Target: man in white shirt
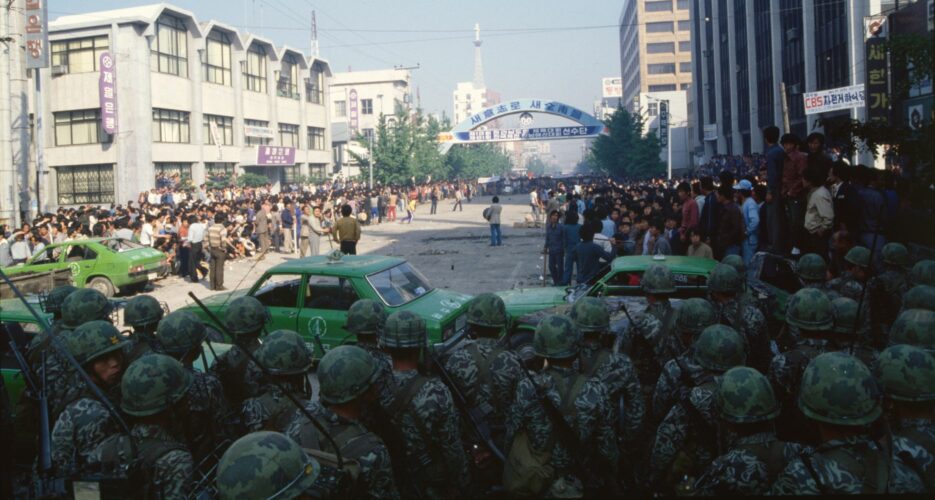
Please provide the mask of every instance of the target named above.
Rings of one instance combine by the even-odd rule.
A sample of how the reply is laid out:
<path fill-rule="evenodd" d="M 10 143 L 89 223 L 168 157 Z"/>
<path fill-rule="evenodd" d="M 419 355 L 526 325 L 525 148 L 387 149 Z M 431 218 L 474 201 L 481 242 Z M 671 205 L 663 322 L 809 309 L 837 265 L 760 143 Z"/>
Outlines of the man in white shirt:
<path fill-rule="evenodd" d="M 534 218 L 538 219 L 539 215 L 539 197 L 537 192 L 534 188 L 530 192 L 530 204 Z"/>
<path fill-rule="evenodd" d="M 189 277 L 194 284 L 199 282 L 197 271 L 202 255 L 203 243 L 206 229 L 205 225 L 198 216 L 193 215 L 189 217 L 188 239 L 191 244 L 189 258 Z"/>
<path fill-rule="evenodd" d="M 143 223 L 141 227 L 140 239 L 140 243 L 145 246 L 153 246 L 153 233 L 154 231 L 153 226 L 151 223 L 151 217 L 147 215 L 143 215 Z"/>

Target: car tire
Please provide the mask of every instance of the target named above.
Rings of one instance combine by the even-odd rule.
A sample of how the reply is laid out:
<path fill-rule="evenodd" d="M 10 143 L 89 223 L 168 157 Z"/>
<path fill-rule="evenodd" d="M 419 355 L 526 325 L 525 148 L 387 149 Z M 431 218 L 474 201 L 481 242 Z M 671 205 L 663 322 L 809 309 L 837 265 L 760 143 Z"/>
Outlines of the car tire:
<path fill-rule="evenodd" d="M 115 288 L 109 279 L 102 277 L 95 277 L 88 282 L 87 287 L 97 290 L 102 293 L 105 297 L 109 298 L 113 296 L 115 292 Z"/>

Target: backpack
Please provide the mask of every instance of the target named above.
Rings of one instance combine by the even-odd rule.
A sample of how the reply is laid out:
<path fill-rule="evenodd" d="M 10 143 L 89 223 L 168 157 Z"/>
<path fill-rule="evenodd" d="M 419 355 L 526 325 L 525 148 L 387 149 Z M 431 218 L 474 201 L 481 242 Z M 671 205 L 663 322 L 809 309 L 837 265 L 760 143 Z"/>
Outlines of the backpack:
<path fill-rule="evenodd" d="M 155 478 L 152 476 L 157 461 L 172 451 L 188 451 L 186 447 L 178 442 L 153 439 L 139 439 L 134 450 L 134 444 L 127 434 L 118 434 L 101 443 L 100 452 L 99 474 L 83 479 L 99 483 L 101 500 L 133 498 L 156 498 L 156 492 L 151 490 Z"/>
<path fill-rule="evenodd" d="M 527 431 L 523 429 L 516 434 L 510 448 L 504 468 L 503 477 L 503 486 L 508 495 L 514 497 L 540 497 L 546 492 L 555 480 L 555 470 L 551 463 L 552 453 L 555 443 L 555 428 L 547 441 L 545 451 L 540 451 L 533 447 L 530 437 Z M 559 411 L 566 419 L 575 412 L 574 404 L 587 379 L 584 375 L 577 374 L 572 381 L 565 386 L 563 392 L 560 382 L 554 379 L 562 397 Z"/>
<path fill-rule="evenodd" d="M 483 210 L 482 214 L 484 219 L 489 221 L 491 219 L 492 213 L 491 209 L 492 208 L 488 207 Z"/>

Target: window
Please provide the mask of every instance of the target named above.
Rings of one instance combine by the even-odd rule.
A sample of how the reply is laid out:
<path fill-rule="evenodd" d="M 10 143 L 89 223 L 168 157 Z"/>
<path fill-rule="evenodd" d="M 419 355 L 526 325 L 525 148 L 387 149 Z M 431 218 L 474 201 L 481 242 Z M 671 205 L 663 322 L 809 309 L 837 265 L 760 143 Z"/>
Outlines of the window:
<path fill-rule="evenodd" d="M 691 42 L 689 41 L 680 41 L 679 44 L 679 52 L 690 52 L 691 50 Z"/>
<path fill-rule="evenodd" d="M 674 42 L 663 42 L 659 43 L 648 43 L 646 47 L 647 53 L 653 54 L 664 53 L 674 53 Z"/>
<path fill-rule="evenodd" d="M 649 85 L 648 90 L 650 92 L 654 92 L 675 91 L 678 87 L 674 84 L 660 84 L 658 85 Z"/>
<path fill-rule="evenodd" d="M 645 12 L 667 12 L 672 10 L 672 0 L 656 0 L 654 1 L 645 1 L 644 6 Z"/>
<path fill-rule="evenodd" d="M 302 276 L 299 274 L 272 274 L 267 276 L 253 294 L 254 297 L 267 307 L 273 307 L 296 308 L 298 299 L 300 295 Z"/>
<path fill-rule="evenodd" d="M 361 133 L 365 139 L 369 141 L 372 138 L 374 134 L 374 129 L 372 128 L 363 128 L 362 130 L 361 128 Z"/>
<path fill-rule="evenodd" d="M 233 145 L 233 118 L 224 116 L 204 114 L 204 143 L 210 145 L 216 145 L 219 141 L 221 145 Z M 212 130 L 212 123 L 215 125 L 214 130 Z M 217 135 L 217 142 L 215 139 L 215 132 Z"/>
<path fill-rule="evenodd" d="M 666 21 L 664 22 L 652 22 L 646 23 L 645 27 L 647 33 L 654 33 L 673 32 L 673 23 L 670 21 Z"/>
<path fill-rule="evenodd" d="M 647 108 L 647 112 L 648 116 L 653 116 L 653 117 L 658 115 L 658 103 L 654 101 L 648 103 Z"/>
<path fill-rule="evenodd" d="M 341 100 L 337 101 L 334 101 L 334 113 L 336 118 L 343 118 L 347 116 L 347 104 L 345 100 Z"/>
<path fill-rule="evenodd" d="M 681 84 L 680 85 L 680 90 L 686 90 L 690 89 L 691 85 L 690 83 L 683 83 Z"/>
<path fill-rule="evenodd" d="M 678 31 L 683 31 L 685 32 L 690 31 L 691 21 L 689 20 L 679 20 L 678 23 Z"/>
<path fill-rule="evenodd" d="M 176 182 L 186 183 L 191 181 L 192 163 L 168 162 L 162 162 L 160 163 L 154 163 L 155 172 L 158 186 L 160 179 L 171 179 Z"/>
<path fill-rule="evenodd" d="M 308 150 L 325 150 L 325 129 L 317 127 L 307 127 Z"/>
<path fill-rule="evenodd" d="M 689 5 L 689 0 L 677 0 L 677 9 L 680 10 L 689 10 L 690 6 Z"/>
<path fill-rule="evenodd" d="M 100 164 L 98 165 L 64 166 L 55 168 L 58 197 L 58 204 L 63 205 L 70 205 L 92 203 L 114 203 L 114 181 L 113 164 Z"/>
<path fill-rule="evenodd" d="M 231 86 L 231 43 L 228 35 L 217 31 L 212 31 L 207 37 L 204 68 L 205 76 L 205 81 L 220 85 Z"/>
<path fill-rule="evenodd" d="M 271 137 L 263 137 L 253 136 L 245 133 L 245 145 L 250 146 L 271 144 Z M 269 123 L 265 121 L 245 119 L 244 122 L 245 127 L 255 127 L 269 130 L 268 129 Z"/>
<path fill-rule="evenodd" d="M 302 164 L 298 164 L 291 166 L 283 166 L 283 182 L 289 184 L 298 183 L 303 175 L 303 169 Z"/>
<path fill-rule="evenodd" d="M 290 124 L 279 124 L 279 138 L 280 146 L 289 147 L 299 147 L 299 126 Z"/>
<path fill-rule="evenodd" d="M 102 143 L 108 143 L 112 142 L 112 137 L 101 129 L 100 109 L 85 110 L 58 112 L 54 113 L 55 131 L 55 146 L 63 146 Z"/>
<path fill-rule="evenodd" d="M 679 70 L 680 72 L 689 73 L 692 71 L 692 63 L 690 62 L 681 62 L 679 65 Z"/>
<path fill-rule="evenodd" d="M 181 111 L 153 108 L 153 142 L 176 143 L 190 143 L 189 113 Z"/>
<path fill-rule="evenodd" d="M 392 268 L 368 276 L 367 279 L 380 296 L 384 303 L 391 307 L 399 306 L 412 301 L 432 290 L 431 286 L 423 275 L 408 263 L 402 263 Z"/>
<path fill-rule="evenodd" d="M 658 63 L 656 64 L 647 64 L 647 70 L 648 74 L 675 74 L 675 63 Z"/>
<path fill-rule="evenodd" d="M 322 104 L 324 99 L 323 95 L 324 91 L 324 65 L 318 61 L 312 64 L 311 72 L 311 76 L 306 86 L 306 98 L 307 102 L 315 104 Z"/>
<path fill-rule="evenodd" d="M 100 54 L 109 49 L 109 41 L 107 36 L 85 38 L 51 42 L 51 63 L 53 67 L 63 67 L 66 73 L 81 73 L 99 71 L 98 65 Z"/>
<path fill-rule="evenodd" d="M 162 73 L 188 78 L 187 42 L 187 30 L 183 21 L 175 17 L 164 15 L 156 23 L 156 36 L 153 42 L 154 46 L 151 52 L 151 60 L 152 70 Z"/>
<path fill-rule="evenodd" d="M 327 174 L 326 170 L 327 168 L 327 164 L 317 164 L 309 163 L 309 174 L 310 178 L 314 179 L 319 180 L 325 179 Z"/>
<path fill-rule="evenodd" d="M 346 311 L 359 297 L 351 281 L 347 278 L 332 276 L 309 275 L 308 280 L 308 285 L 305 297 L 304 308 Z"/>
<path fill-rule="evenodd" d="M 284 57 L 281 65 L 281 69 L 277 86 L 277 96 L 295 99 L 299 99 L 298 86 L 299 72 L 298 62 L 293 54 L 287 53 Z"/>
<path fill-rule="evenodd" d="M 207 178 L 232 176 L 235 172 L 235 163 L 229 162 L 205 162 L 205 172 Z"/>
<path fill-rule="evenodd" d="M 267 57 L 264 47 L 254 46 L 248 50 L 243 67 L 244 85 L 247 90 L 262 93 L 267 93 Z"/>
<path fill-rule="evenodd" d="M 361 114 L 366 115 L 373 115 L 373 99 L 363 99 L 360 101 L 361 105 Z"/>

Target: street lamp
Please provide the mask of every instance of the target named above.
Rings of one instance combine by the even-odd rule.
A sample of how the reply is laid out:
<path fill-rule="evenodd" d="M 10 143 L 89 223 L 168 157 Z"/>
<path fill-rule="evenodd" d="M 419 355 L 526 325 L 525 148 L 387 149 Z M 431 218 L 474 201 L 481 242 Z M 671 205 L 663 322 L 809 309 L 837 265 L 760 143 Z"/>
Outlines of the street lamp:
<path fill-rule="evenodd" d="M 649 95 L 645 95 L 646 98 L 658 102 L 660 105 L 658 116 L 659 122 L 657 129 L 662 127 L 662 119 L 665 118 L 666 126 L 667 167 L 667 180 L 672 180 L 672 150 L 671 137 L 670 108 L 668 99 L 659 99 Z M 663 105 L 665 113 L 663 116 Z"/>

